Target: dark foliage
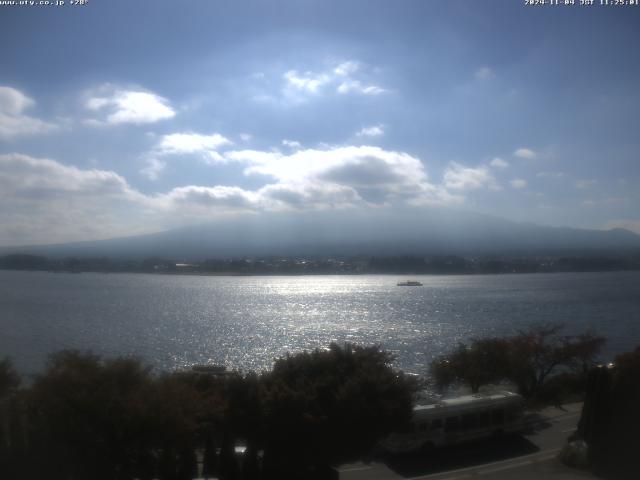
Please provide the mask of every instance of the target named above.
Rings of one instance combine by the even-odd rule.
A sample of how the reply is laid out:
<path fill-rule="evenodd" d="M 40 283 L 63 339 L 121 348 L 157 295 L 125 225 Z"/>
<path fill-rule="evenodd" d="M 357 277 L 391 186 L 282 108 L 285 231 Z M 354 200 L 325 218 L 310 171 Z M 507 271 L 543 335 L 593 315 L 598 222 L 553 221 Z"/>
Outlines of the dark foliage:
<path fill-rule="evenodd" d="M 581 422 L 591 423 L 590 427 L 583 424 L 581 430 L 586 434 L 589 445 L 590 459 L 596 472 L 604 478 L 627 480 L 638 479 L 638 460 L 640 456 L 640 444 L 637 439 L 640 420 L 640 347 L 636 347 L 635 351 L 620 355 L 616 358 L 614 370 L 600 371 L 593 371 L 594 377 L 606 377 L 604 381 L 600 381 L 593 393 L 595 403 L 589 414 L 589 418 L 581 418 Z M 587 398 L 587 402 L 593 399 Z"/>
<path fill-rule="evenodd" d="M 9 432 L 2 432 L 0 447 L 0 468 L 6 478 L 68 480 L 91 478 L 98 480 L 185 480 L 195 478 L 200 471 L 223 479 L 286 478 L 319 478 L 327 472 L 329 464 L 366 453 L 380 438 L 410 418 L 414 383 L 390 367 L 391 355 L 376 347 L 334 346 L 329 349 L 291 355 L 276 361 L 273 371 L 262 375 L 229 373 L 220 375 L 186 372 L 156 375 L 140 361 L 130 358 L 103 359 L 90 353 L 63 351 L 52 356 L 45 370 L 29 388 L 17 392 L 19 378 L 8 360 L 0 361 L 0 381 L 4 398 L 0 398 L 0 426 L 11 423 L 7 419 L 16 419 Z M 234 451 L 239 444 L 247 447 L 241 456 Z"/>
<path fill-rule="evenodd" d="M 522 395 L 528 398 L 533 398 L 541 394 L 554 401 L 562 390 L 557 383 L 554 388 L 546 387 L 547 380 L 561 372 L 573 387 L 584 382 L 588 367 L 594 363 L 605 342 L 604 338 L 588 332 L 575 336 L 561 336 L 562 325 L 540 325 L 534 326 L 511 337 L 479 339 L 473 341 L 469 346 L 461 344 L 450 354 L 436 358 L 431 365 L 431 372 L 437 384 L 442 387 L 456 383 L 467 384 L 475 393 L 483 385 L 505 381 L 509 381 L 515 384 Z"/>
<path fill-rule="evenodd" d="M 151 450 L 155 442 L 153 412 L 148 408 L 147 399 L 153 398 L 153 387 L 149 371 L 138 362 L 130 359 L 120 359 L 103 362 L 97 356 L 71 351 L 65 351 L 53 356 L 45 373 L 36 379 L 28 397 L 30 412 L 30 440 L 33 475 L 46 475 L 52 478 L 98 478 L 111 479 L 128 478 L 142 467 L 142 454 Z"/>
<path fill-rule="evenodd" d="M 482 385 L 499 382 L 508 376 L 509 355 L 511 346 L 508 340 L 499 338 L 488 338 L 473 341 L 470 347 L 461 342 L 451 354 L 437 359 L 431 364 L 431 372 L 438 386 L 443 387 L 456 382 L 460 382 L 470 386 L 473 393 L 477 392 Z"/>
<path fill-rule="evenodd" d="M 36 379 L 25 400 L 28 405 L 29 467 L 26 478 L 43 476 L 62 479 L 84 478 L 109 479 L 152 478 L 158 474 L 162 478 L 184 478 L 194 472 L 193 447 L 201 399 L 193 387 L 176 376 L 167 375 L 157 378 L 151 375 L 150 369 L 135 359 L 123 358 L 105 361 L 92 354 L 73 351 L 63 351 L 53 356 L 45 372 Z"/>
<path fill-rule="evenodd" d="M 409 420 L 412 409 L 412 396 L 415 386 L 412 381 L 390 367 L 392 356 L 377 347 L 362 347 L 332 344 L 328 350 L 316 350 L 282 358 L 276 361 L 272 372 L 264 378 L 263 403 L 265 419 L 265 466 L 280 471 L 279 476 L 298 475 L 311 468 L 321 471 L 332 463 L 355 458 L 369 451 L 376 441 Z"/>
<path fill-rule="evenodd" d="M 17 387 L 21 384 L 21 379 L 15 370 L 9 358 L 5 358 L 0 363 L 0 476 L 4 473 L 10 473 L 14 471 L 17 466 L 18 457 L 21 457 L 20 444 L 20 439 L 16 434 L 20 428 L 19 424 L 22 419 L 22 414 L 19 403 L 17 400 Z"/>
<path fill-rule="evenodd" d="M 15 370 L 9 358 L 4 358 L 0 363 L 0 399 L 8 395 L 19 386 L 21 381 L 20 377 Z"/>

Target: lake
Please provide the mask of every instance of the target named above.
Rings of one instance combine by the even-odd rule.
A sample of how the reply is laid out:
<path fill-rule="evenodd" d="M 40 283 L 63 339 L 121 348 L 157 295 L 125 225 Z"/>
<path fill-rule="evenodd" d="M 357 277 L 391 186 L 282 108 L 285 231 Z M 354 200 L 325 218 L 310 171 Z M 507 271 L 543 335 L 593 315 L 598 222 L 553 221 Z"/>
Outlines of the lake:
<path fill-rule="evenodd" d="M 640 272 L 572 273 L 545 274 L 412 276 L 425 284 L 421 287 L 398 287 L 395 283 L 408 277 L 388 275 L 339 276 L 198 276 L 0 271 L 0 358 L 8 354 L 24 375 L 41 371 L 49 353 L 66 348 L 90 350 L 106 356 L 134 354 L 160 369 L 180 368 L 193 363 L 220 363 L 232 368 L 259 370 L 271 368 L 273 359 L 288 352 L 328 346 L 331 341 L 381 345 L 397 355 L 396 365 L 410 372 L 422 373 L 434 356 L 445 352 L 458 342 L 486 335 L 510 334 L 533 323 L 560 322 L 566 325 L 566 333 L 577 333 L 589 328 L 609 338 L 603 357 L 607 358 L 640 345 Z"/>

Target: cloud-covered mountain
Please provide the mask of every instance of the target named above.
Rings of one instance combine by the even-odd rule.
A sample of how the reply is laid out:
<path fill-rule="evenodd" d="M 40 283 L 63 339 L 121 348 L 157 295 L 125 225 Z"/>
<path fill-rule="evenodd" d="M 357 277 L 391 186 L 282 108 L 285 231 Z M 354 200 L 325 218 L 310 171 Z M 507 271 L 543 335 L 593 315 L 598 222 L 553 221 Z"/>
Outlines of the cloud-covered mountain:
<path fill-rule="evenodd" d="M 366 255 L 435 255 L 448 254 L 471 255 L 556 255 L 602 253 L 621 253 L 640 250 L 640 236 L 623 229 L 595 230 L 538 226 L 533 224 L 519 223 L 475 213 L 433 208 L 355 213 L 351 211 L 307 214 L 271 214 L 249 215 L 147 235 L 98 241 L 31 247 L 3 248 L 2 253 L 25 252 L 56 256 L 105 256 L 139 258 L 158 256 L 189 260 L 238 256 L 283 255 L 287 256 Z"/>

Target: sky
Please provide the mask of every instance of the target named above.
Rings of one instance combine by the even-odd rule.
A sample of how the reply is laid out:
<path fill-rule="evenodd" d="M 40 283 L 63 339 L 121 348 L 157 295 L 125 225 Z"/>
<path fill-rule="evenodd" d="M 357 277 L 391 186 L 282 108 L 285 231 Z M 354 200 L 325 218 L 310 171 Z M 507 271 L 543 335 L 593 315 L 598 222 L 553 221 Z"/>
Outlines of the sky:
<path fill-rule="evenodd" d="M 152 1 L 90 0 L 83 5 L 12 5 L 0 1 L 0 212 L 0 246 L 55 243 L 136 235 L 223 219 L 271 213 L 381 212 L 428 209 L 457 209 L 543 225 L 603 229 L 622 227 L 640 233 L 640 54 L 640 6 L 526 5 L 520 0 L 433 1 L 427 0 L 233 0 Z"/>

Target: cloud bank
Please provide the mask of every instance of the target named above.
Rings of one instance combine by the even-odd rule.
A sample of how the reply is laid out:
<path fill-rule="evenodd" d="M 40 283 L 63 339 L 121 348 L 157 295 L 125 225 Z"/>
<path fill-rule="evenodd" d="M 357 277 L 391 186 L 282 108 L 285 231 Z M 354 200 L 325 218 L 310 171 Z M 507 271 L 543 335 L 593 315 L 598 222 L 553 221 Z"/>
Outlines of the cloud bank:
<path fill-rule="evenodd" d="M 15 137 L 39 134 L 48 132 L 56 128 L 54 125 L 33 117 L 26 115 L 24 111 L 35 106 L 35 101 L 20 91 L 11 87 L 4 86 L 0 86 L 0 139 L 11 139 Z"/>
<path fill-rule="evenodd" d="M 443 205 L 459 203 L 465 198 L 430 182 L 423 164 L 419 159 L 403 152 L 388 151 L 374 146 L 331 147 L 324 150 L 312 149 L 300 150 L 287 154 L 275 151 L 235 150 L 222 153 L 225 162 L 234 162 L 244 165 L 244 175 L 265 178 L 265 185 L 253 190 L 227 185 L 187 185 L 174 188 L 164 193 L 144 194 L 134 188 L 120 175 L 112 171 L 80 168 L 49 159 L 19 154 L 0 154 L 0 200 L 3 206 L 0 219 L 6 227 L 0 234 L 0 244 L 24 243 L 48 243 L 105 238 L 162 230 L 188 223 L 201 222 L 232 214 L 284 211 L 315 211 L 363 208 L 382 208 L 390 206 Z M 224 141 L 212 134 L 194 143 L 169 142 L 173 149 L 192 151 L 195 144 L 217 147 Z M 166 166 L 164 160 L 150 159 L 142 173 L 150 179 L 156 178 Z"/>

